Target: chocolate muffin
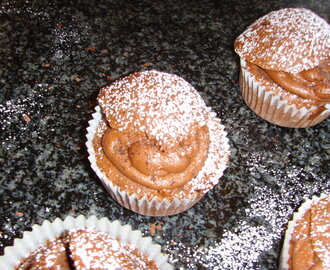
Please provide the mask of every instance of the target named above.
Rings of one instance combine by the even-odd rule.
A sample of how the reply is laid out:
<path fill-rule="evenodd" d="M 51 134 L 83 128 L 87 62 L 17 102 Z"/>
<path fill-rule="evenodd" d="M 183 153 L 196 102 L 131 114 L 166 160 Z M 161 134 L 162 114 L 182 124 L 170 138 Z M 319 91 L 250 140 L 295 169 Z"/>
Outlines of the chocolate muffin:
<path fill-rule="evenodd" d="M 87 145 L 92 166 L 111 195 L 118 203 L 135 212 L 146 215 L 158 216 L 175 214 L 186 210 L 199 201 L 218 181 L 227 165 L 229 154 L 228 140 L 219 119 L 206 106 L 199 94 L 188 82 L 178 76 L 171 74 L 153 70 L 134 73 L 116 81 L 109 86 L 102 88 L 98 97 L 99 105 L 88 130 L 88 140 Z"/>
<path fill-rule="evenodd" d="M 303 8 L 287 8 L 271 12 L 259 19 L 247 28 L 236 40 L 234 45 L 236 53 L 241 57 L 240 89 L 243 97 L 248 106 L 258 115 L 270 122 L 281 126 L 297 128 L 312 126 L 322 121 L 330 115 L 330 26 L 326 21 L 311 11 Z"/>
<path fill-rule="evenodd" d="M 311 200 L 307 200 L 302 204 L 294 215 L 292 221 L 289 222 L 285 237 L 281 255 L 280 266 L 280 270 L 303 270 L 316 269 L 321 270 L 330 269 L 330 196 L 323 195 L 319 197 L 314 196 Z"/>

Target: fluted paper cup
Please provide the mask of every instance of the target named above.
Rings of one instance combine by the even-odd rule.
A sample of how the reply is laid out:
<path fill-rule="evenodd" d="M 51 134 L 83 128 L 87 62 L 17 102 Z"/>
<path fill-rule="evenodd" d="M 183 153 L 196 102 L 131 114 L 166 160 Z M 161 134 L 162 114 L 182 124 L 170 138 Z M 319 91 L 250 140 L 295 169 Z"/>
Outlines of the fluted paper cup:
<path fill-rule="evenodd" d="M 171 201 L 165 198 L 160 201 L 156 197 L 149 200 L 146 195 L 139 199 L 136 194 L 129 194 L 126 190 L 122 190 L 109 179 L 106 176 L 103 172 L 97 165 L 93 143 L 93 139 L 97 129 L 102 119 L 101 109 L 98 105 L 95 109 L 95 113 L 92 115 L 93 119 L 89 121 L 89 126 L 87 129 L 87 140 L 86 145 L 89 155 L 89 159 L 92 168 L 95 172 L 112 198 L 122 206 L 138 214 L 150 216 L 165 216 L 174 215 L 187 210 L 197 203 L 205 194 L 201 196 L 197 192 L 188 198 L 179 199 L 175 198 Z M 215 138 L 213 143 L 221 143 L 224 156 L 222 163 L 216 171 L 212 172 L 212 176 L 210 182 L 214 186 L 222 175 L 227 165 L 229 153 L 229 144 L 225 133 L 222 128 L 222 134 L 215 134 Z M 212 156 L 206 162 L 212 163 L 215 155 L 219 155 L 219 153 L 211 153 Z M 210 116 L 213 120 L 211 121 L 220 121 L 215 118 L 215 113 L 210 112 Z M 216 140 L 222 135 L 222 142 Z M 198 182 L 198 179 L 193 180 Z M 224 127 L 220 124 L 221 128 Z"/>
<path fill-rule="evenodd" d="M 5 247 L 3 256 L 0 256 L 0 269 L 14 269 L 14 267 L 18 265 L 21 260 L 27 257 L 40 246 L 44 244 L 46 240 L 52 240 L 61 235 L 64 231 L 72 229 L 77 229 L 86 227 L 91 228 L 95 228 L 107 233 L 112 237 L 123 243 L 130 243 L 133 247 L 138 248 L 141 253 L 146 255 L 161 269 L 168 270 L 173 268 L 167 261 L 167 255 L 162 254 L 160 245 L 153 243 L 151 237 L 143 237 L 140 231 L 131 229 L 133 228 L 129 225 L 121 225 L 119 221 L 117 220 L 111 222 L 106 218 L 97 219 L 94 215 L 88 218 L 81 215 L 75 218 L 71 216 L 66 217 L 64 220 L 57 218 L 52 222 L 47 220 L 42 223 L 42 225 L 34 225 L 31 231 L 24 232 L 22 238 L 15 238 L 13 246 Z"/>
<path fill-rule="evenodd" d="M 330 104 L 326 104 L 324 110 L 319 114 L 314 112 L 318 111 L 319 107 L 314 105 L 309 108 L 305 107 L 297 108 L 297 106 L 293 104 L 288 104 L 288 101 L 283 99 L 278 95 L 276 95 L 273 91 L 269 90 L 259 82 L 255 78 L 245 67 L 245 60 L 241 59 L 241 67 L 239 83 L 242 96 L 245 102 L 251 110 L 264 119 L 274 124 L 285 127 L 296 128 L 302 128 L 316 125 L 325 119 L 330 115 Z"/>

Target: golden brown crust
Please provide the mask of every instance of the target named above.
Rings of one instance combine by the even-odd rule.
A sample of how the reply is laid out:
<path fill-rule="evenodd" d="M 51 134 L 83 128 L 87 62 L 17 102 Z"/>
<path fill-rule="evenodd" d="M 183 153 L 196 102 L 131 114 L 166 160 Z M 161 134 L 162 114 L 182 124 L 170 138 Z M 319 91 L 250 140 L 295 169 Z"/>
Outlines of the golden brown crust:
<path fill-rule="evenodd" d="M 252 24 L 235 40 L 235 51 L 244 59 L 264 69 L 271 70 L 288 72 L 289 73 L 298 73 L 304 70 L 308 70 L 320 65 L 325 61 L 329 61 L 330 53 L 330 27 L 327 22 L 309 10 L 301 8 L 287 8 L 272 12 L 262 17 Z"/>

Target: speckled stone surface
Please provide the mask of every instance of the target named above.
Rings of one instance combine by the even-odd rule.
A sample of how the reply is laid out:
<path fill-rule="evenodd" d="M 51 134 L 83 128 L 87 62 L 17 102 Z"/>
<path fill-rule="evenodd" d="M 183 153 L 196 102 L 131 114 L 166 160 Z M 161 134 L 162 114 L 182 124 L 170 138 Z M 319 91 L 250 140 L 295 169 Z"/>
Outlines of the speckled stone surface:
<path fill-rule="evenodd" d="M 322 0 L 304 1 L 243 1 L 230 0 L 220 1 L 147 1 L 34 1 L 8 0 L 0 4 L 0 180 L 0 253 L 33 224 L 69 215 L 94 215 L 120 221 L 142 231 L 145 236 L 149 235 L 153 223 L 161 225 L 152 236 L 154 242 L 161 244 L 163 251 L 169 254 L 169 261 L 178 269 L 276 269 L 285 229 L 293 213 L 306 197 L 330 191 L 329 163 L 330 159 L 330 118 L 314 127 L 296 130 L 273 125 L 256 116 L 244 103 L 238 88 L 239 59 L 233 50 L 233 40 L 252 22 L 268 12 L 284 7 L 307 7 L 329 21 L 330 2 Z M 86 128 L 95 104 L 98 89 L 125 75 L 137 71 L 152 68 L 180 75 L 195 86 L 207 103 L 222 119 L 228 133 L 231 149 L 230 164 L 219 184 L 196 205 L 188 211 L 174 216 L 157 218 L 141 216 L 124 209 L 111 199 L 90 167 L 85 146 Z"/>

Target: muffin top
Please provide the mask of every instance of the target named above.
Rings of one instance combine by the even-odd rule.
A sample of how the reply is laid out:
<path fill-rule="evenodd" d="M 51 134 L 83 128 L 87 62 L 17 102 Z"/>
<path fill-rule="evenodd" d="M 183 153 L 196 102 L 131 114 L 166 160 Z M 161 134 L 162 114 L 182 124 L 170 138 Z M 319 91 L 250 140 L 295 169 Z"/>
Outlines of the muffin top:
<path fill-rule="evenodd" d="M 117 129 L 122 132 L 138 133 L 142 133 L 152 140 L 156 141 L 160 148 L 171 148 L 176 147 L 177 143 L 187 138 L 193 126 L 205 126 L 207 117 L 206 107 L 204 102 L 192 85 L 179 76 L 162 72 L 152 70 L 134 73 L 116 81 L 109 86 L 102 88 L 98 97 L 99 103 L 111 128 Z"/>
<path fill-rule="evenodd" d="M 139 250 L 128 243 L 123 243 L 116 239 L 112 238 L 109 234 L 94 228 L 82 228 L 84 229 L 70 230 L 68 234 L 68 245 L 71 253 L 71 257 L 74 265 L 74 269 L 78 270 L 91 269 L 158 269 L 154 262 L 146 255 L 141 253 Z"/>
<path fill-rule="evenodd" d="M 323 19 L 311 11 L 303 8 L 287 8 L 271 12 L 257 20 L 251 25 L 237 38 L 234 45 L 235 49 L 239 56 L 256 65 L 264 69 L 278 71 L 282 71 L 295 74 L 304 70 L 308 70 L 320 65 L 324 62 L 330 61 L 330 25 Z"/>
<path fill-rule="evenodd" d="M 19 270 L 38 269 L 74 269 L 78 270 L 93 269 L 159 269 L 154 261 L 150 259 L 148 255 L 141 253 L 140 250 L 129 243 L 126 243 L 114 238 L 107 233 L 95 228 L 87 227 L 77 229 L 71 229 L 64 232 L 53 240 L 47 240 L 45 244 L 32 251 L 30 255 L 22 260 L 15 269 Z"/>

